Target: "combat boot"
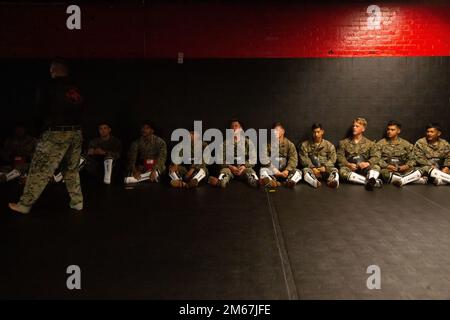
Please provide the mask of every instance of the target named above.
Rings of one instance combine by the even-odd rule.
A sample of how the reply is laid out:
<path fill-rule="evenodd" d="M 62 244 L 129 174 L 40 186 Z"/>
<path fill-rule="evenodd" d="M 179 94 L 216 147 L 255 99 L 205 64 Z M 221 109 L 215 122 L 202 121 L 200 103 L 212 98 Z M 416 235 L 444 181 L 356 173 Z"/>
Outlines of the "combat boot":
<path fill-rule="evenodd" d="M 281 185 L 279 182 L 274 179 L 272 179 L 269 177 L 265 177 L 259 180 L 261 181 L 260 183 L 262 186 L 270 188 L 275 188 Z"/>

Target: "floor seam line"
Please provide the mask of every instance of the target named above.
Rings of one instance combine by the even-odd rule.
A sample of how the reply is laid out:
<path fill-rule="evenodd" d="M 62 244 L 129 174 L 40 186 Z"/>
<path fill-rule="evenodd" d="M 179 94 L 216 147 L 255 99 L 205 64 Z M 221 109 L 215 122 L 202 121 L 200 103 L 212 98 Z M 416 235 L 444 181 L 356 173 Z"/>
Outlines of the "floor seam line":
<path fill-rule="evenodd" d="M 271 216 L 274 234 L 281 263 L 284 278 L 287 292 L 289 300 L 299 300 L 298 291 L 294 279 L 289 258 L 286 247 L 285 248 L 284 240 L 281 229 L 278 219 L 278 215 L 276 210 L 273 205 L 268 191 L 266 189 L 266 194 L 269 207 L 269 211 Z"/>

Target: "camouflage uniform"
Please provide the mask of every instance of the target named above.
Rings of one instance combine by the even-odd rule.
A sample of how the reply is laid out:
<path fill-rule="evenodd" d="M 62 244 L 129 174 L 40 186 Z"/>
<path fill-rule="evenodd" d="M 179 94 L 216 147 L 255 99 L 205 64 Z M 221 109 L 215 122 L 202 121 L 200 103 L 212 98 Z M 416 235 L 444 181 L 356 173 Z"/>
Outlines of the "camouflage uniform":
<path fill-rule="evenodd" d="M 427 175 L 432 168 L 433 165 L 440 169 L 450 166 L 450 144 L 445 140 L 440 138 L 435 144 L 429 144 L 426 138 L 420 138 L 415 144 L 413 149 L 415 161 L 416 161 L 418 169 L 422 172 L 423 175 Z"/>
<path fill-rule="evenodd" d="M 275 172 L 275 168 L 273 164 L 265 165 L 261 167 L 260 171 L 260 175 L 261 179 L 267 178 L 271 179 L 280 180 L 284 180 L 288 181 L 292 180 L 294 184 L 295 184 L 302 179 L 301 171 L 297 169 L 298 161 L 297 151 L 295 146 L 288 138 L 284 137 L 279 142 L 279 153 L 277 159 L 279 166 L 278 170 L 281 172 L 287 170 L 288 174 L 287 178 L 283 179 L 274 176 Z M 263 156 L 265 159 L 265 163 L 269 162 L 269 157 L 271 157 L 271 146 L 270 142 L 267 146 L 267 152 Z"/>
<path fill-rule="evenodd" d="M 367 138 L 363 136 L 357 144 L 351 137 L 340 141 L 337 151 L 337 159 L 339 166 L 339 172 L 340 176 L 349 181 L 361 184 L 366 184 L 366 188 L 372 184 L 367 184 L 367 182 L 371 182 L 374 178 L 378 184 L 382 182 L 378 179 L 380 168 L 378 164 L 380 157 L 380 153 L 375 143 Z M 349 167 L 348 169 L 347 164 L 352 163 L 358 164 L 362 162 L 369 162 L 370 166 L 362 170 L 358 168 L 354 173 Z"/>
<path fill-rule="evenodd" d="M 5 141 L 3 155 L 4 160 L 7 165 L 1 167 L 0 170 L 2 172 L 8 172 L 13 169 L 17 170 L 22 174 L 27 173 L 31 160 L 36 148 L 37 139 L 29 135 L 25 135 L 23 138 L 13 137 L 9 138 Z"/>
<path fill-rule="evenodd" d="M 258 178 L 253 168 L 257 160 L 257 156 L 255 147 L 249 138 L 245 138 L 245 146 L 244 155 L 245 159 L 238 159 L 238 153 L 237 153 L 239 142 L 230 141 L 226 140 L 222 145 L 218 153 L 223 155 L 223 164 L 219 167 L 221 167 L 219 178 L 223 186 L 227 185 L 235 176 L 228 167 L 229 164 L 226 163 L 226 154 L 227 146 L 230 150 L 234 150 L 234 165 L 238 166 L 242 164 L 246 167 L 242 175 L 237 178 L 245 180 L 249 185 L 253 186 L 257 186 L 257 182 Z"/>
<path fill-rule="evenodd" d="M 109 140 L 105 140 L 99 137 L 92 139 L 89 143 L 88 149 L 94 149 L 99 148 L 105 151 L 107 153 L 104 155 L 89 155 L 85 156 L 86 160 L 85 169 L 88 173 L 94 176 L 98 176 L 102 174 L 105 170 L 104 165 L 105 160 L 111 159 L 113 168 L 116 168 L 117 161 L 120 157 L 122 146 L 121 141 L 113 136 L 110 136 Z"/>
<path fill-rule="evenodd" d="M 88 149 L 93 149 L 100 148 L 106 152 L 106 154 L 104 157 L 112 158 L 116 160 L 120 158 L 120 154 L 122 149 L 122 145 L 121 141 L 113 136 L 110 136 L 110 139 L 106 140 L 103 139 L 99 137 L 92 139 L 89 143 Z"/>
<path fill-rule="evenodd" d="M 146 172 L 147 170 L 144 164 L 145 160 L 155 160 L 152 171 L 157 170 L 160 176 L 164 173 L 165 169 L 165 164 L 167 157 L 167 148 L 166 144 L 164 140 L 157 136 L 153 134 L 147 138 L 141 137 L 132 143 L 129 151 L 128 156 L 127 171 L 132 172 L 136 168 L 142 173 Z"/>
<path fill-rule="evenodd" d="M 310 140 L 304 141 L 301 145 L 299 153 L 302 167 L 304 167 L 303 171 L 304 175 L 309 174 L 314 175 L 312 168 L 316 168 L 325 167 L 325 172 L 322 173 L 322 179 L 325 180 L 329 179 L 331 173 L 339 171 L 335 167 L 335 163 L 337 158 L 336 151 L 334 144 L 324 139 L 318 144 Z"/>
<path fill-rule="evenodd" d="M 202 142 L 202 150 L 201 159 L 196 159 L 195 156 L 194 143 L 191 143 L 191 152 L 190 161 L 187 163 L 183 163 L 178 165 L 172 164 L 171 169 L 176 167 L 176 170 L 172 172 L 169 172 L 169 177 L 173 180 L 179 181 L 186 180 L 185 177 L 188 171 L 192 169 L 194 170 L 193 174 L 191 175 L 191 179 L 197 179 L 197 183 L 208 176 L 208 171 L 206 163 L 203 157 L 203 152 L 207 146 L 207 142 Z M 183 158 L 183 150 L 180 150 L 179 156 Z"/>
<path fill-rule="evenodd" d="M 402 175 L 408 174 L 414 170 L 415 162 L 413 154 L 413 145 L 409 142 L 399 137 L 393 141 L 389 139 L 383 138 L 377 142 L 377 148 L 379 149 L 380 157 L 379 165 L 381 169 L 381 176 L 385 182 L 390 182 L 392 177 L 392 173 L 387 169 L 388 165 L 392 165 L 396 166 L 407 165 L 409 166 L 409 170 Z"/>

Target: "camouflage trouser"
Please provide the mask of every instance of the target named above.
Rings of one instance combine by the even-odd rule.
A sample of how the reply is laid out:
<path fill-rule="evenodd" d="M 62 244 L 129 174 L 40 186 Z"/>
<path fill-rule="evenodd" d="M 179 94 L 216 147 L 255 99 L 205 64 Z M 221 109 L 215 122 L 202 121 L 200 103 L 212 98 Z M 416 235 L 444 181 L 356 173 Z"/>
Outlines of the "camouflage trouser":
<path fill-rule="evenodd" d="M 424 176 L 428 176 L 428 174 L 433 167 L 433 166 L 429 165 L 431 166 L 427 166 L 417 167 L 415 168 L 420 171 L 423 177 Z"/>
<path fill-rule="evenodd" d="M 384 182 L 386 182 L 386 183 L 390 181 L 391 175 L 392 171 L 391 173 L 388 169 L 381 169 L 380 174 L 381 172 L 381 176 Z M 413 168 L 404 173 L 401 173 L 397 172 L 396 174 L 402 177 L 413 172 L 413 171 L 417 169 Z"/>
<path fill-rule="evenodd" d="M 45 131 L 38 144 L 30 166 L 28 177 L 25 186 L 24 191 L 19 203 L 24 206 L 32 206 L 38 199 L 64 157 L 67 162 L 67 167 L 62 172 L 66 187 L 71 200 L 69 205 L 74 206 L 83 202 L 83 198 L 80 184 L 79 171 L 79 166 L 82 144 L 82 135 L 81 131 Z"/>
<path fill-rule="evenodd" d="M 184 177 L 189 170 L 189 168 L 183 165 L 179 165 L 177 166 L 177 170 L 176 172 L 179 177 L 184 180 Z M 206 179 L 208 176 L 208 170 L 206 166 L 202 166 L 198 169 L 194 170 L 193 177 L 197 171 L 198 172 L 199 169 L 203 169 L 206 175 Z"/>
<path fill-rule="evenodd" d="M 365 176 L 368 174 L 369 170 L 374 170 L 380 172 L 380 167 L 377 165 L 373 165 L 375 166 L 370 166 L 364 169 L 365 170 L 358 169 L 354 172 L 364 176 Z M 348 178 L 352 172 L 348 167 L 344 167 L 344 166 L 339 169 L 339 174 L 342 179 L 348 180 Z"/>
<path fill-rule="evenodd" d="M 333 167 L 324 167 L 326 168 L 325 172 L 322 172 L 321 174 L 321 178 L 323 181 L 327 181 L 330 176 L 332 172 L 334 172 L 338 173 L 338 172 L 337 168 Z M 315 176 L 313 170 L 310 168 L 304 168 L 303 170 L 303 174 L 305 175 L 309 173 L 310 174 L 313 176 Z"/>
<path fill-rule="evenodd" d="M 246 168 L 243 172 L 241 176 L 237 176 L 236 178 L 243 180 L 248 183 L 249 183 L 249 179 L 252 175 L 258 179 L 256 173 L 253 168 Z M 232 180 L 235 176 L 231 171 L 229 168 L 222 168 L 219 173 L 224 175 L 224 180 L 225 178 L 228 182 Z"/>

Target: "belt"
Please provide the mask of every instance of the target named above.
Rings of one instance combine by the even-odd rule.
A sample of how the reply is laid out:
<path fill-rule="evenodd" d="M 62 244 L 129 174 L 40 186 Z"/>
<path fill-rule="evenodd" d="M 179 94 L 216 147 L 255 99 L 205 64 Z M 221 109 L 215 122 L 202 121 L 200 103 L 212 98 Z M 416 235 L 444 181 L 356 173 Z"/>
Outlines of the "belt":
<path fill-rule="evenodd" d="M 46 129 L 49 131 L 76 131 L 81 130 L 81 126 L 51 126 Z"/>

